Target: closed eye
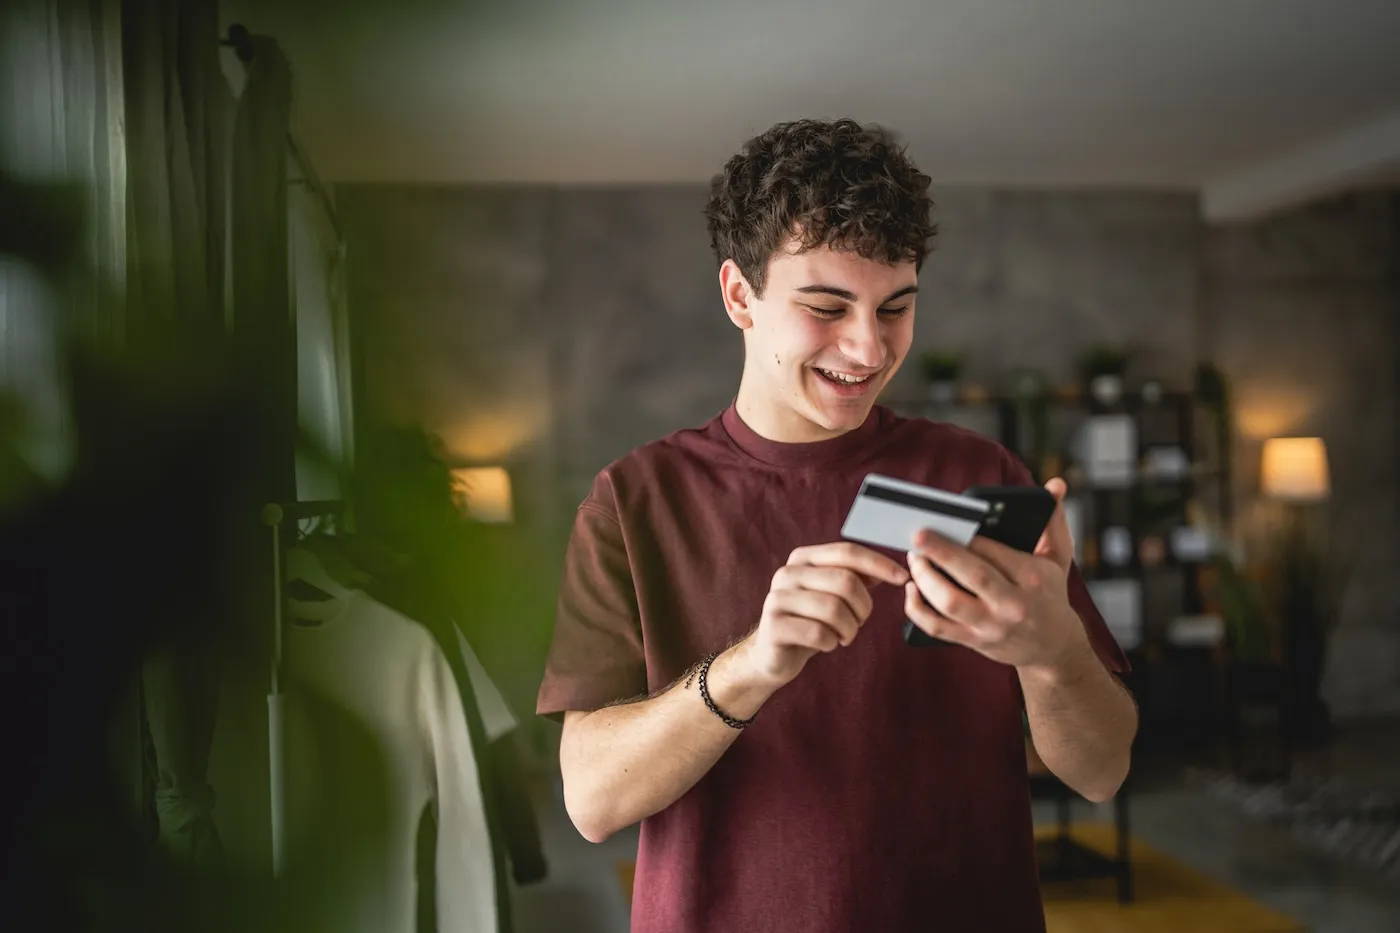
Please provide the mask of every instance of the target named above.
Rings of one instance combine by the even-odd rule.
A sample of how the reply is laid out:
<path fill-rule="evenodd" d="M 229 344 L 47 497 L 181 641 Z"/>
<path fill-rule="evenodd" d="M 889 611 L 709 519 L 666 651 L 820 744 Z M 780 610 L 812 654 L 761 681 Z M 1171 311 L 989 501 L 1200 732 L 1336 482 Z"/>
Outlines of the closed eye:
<path fill-rule="evenodd" d="M 846 312 L 846 308 L 832 308 L 806 305 L 807 309 L 814 314 L 822 318 L 833 319 L 841 316 Z M 879 312 L 882 316 L 893 317 L 898 317 L 908 312 L 910 306 L 906 306 L 881 308 Z"/>

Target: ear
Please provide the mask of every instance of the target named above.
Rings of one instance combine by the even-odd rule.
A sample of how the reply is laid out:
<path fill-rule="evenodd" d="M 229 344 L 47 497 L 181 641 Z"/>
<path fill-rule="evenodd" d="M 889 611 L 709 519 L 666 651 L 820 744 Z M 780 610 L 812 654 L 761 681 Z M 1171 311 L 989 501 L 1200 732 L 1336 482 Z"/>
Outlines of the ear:
<path fill-rule="evenodd" d="M 720 268 L 719 275 L 722 295 L 727 313 L 735 326 L 745 330 L 753 327 L 753 319 L 750 306 L 752 299 L 752 290 L 736 263 L 731 259 L 726 259 Z"/>

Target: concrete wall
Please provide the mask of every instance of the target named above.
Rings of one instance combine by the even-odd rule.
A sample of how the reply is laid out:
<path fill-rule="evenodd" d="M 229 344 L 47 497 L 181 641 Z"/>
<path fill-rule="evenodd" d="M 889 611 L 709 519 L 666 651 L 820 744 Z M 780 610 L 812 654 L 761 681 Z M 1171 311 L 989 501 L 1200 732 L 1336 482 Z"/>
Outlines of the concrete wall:
<path fill-rule="evenodd" d="M 1247 531 L 1267 527 L 1267 505 L 1255 501 L 1261 445 L 1266 436 L 1320 435 L 1328 447 L 1333 493 L 1326 512 L 1334 539 L 1347 552 L 1350 574 L 1323 689 L 1337 715 L 1400 712 L 1400 546 L 1400 500 L 1397 496 L 1397 452 L 1400 448 L 1397 378 L 1400 360 L 1400 197 L 1378 192 L 1334 199 L 1260 223 L 1208 230 L 1203 240 L 1202 321 L 1205 343 L 1234 382 L 1238 428 L 1235 451 L 1239 499 L 1246 505 L 1241 521 Z"/>
<path fill-rule="evenodd" d="M 423 421 L 446 436 L 466 456 L 489 459 L 509 449 L 534 470 L 548 451 L 566 509 L 596 470 L 637 443 L 710 416 L 730 400 L 741 368 L 742 342 L 723 312 L 702 219 L 703 189 L 565 190 L 346 186 L 337 194 L 351 243 L 351 299 L 369 340 L 368 405 L 378 419 Z M 971 377 L 989 380 L 1013 366 L 1032 365 L 1068 378 L 1074 352 L 1094 339 L 1132 343 L 1144 369 L 1182 381 L 1196 355 L 1198 236 L 1194 199 L 1179 195 L 1054 195 L 957 189 L 939 196 L 942 236 L 922 275 L 916 346 L 956 345 L 968 351 Z M 917 375 L 909 366 L 890 392 L 917 393 Z"/>
<path fill-rule="evenodd" d="M 369 342 L 368 407 L 374 419 L 421 423 L 442 433 L 464 457 L 514 464 L 521 524 L 502 535 L 502 545 L 526 550 L 540 570 L 538 609 L 520 634 L 513 699 L 530 708 L 539 648 L 550 627 L 548 597 L 571 512 L 596 470 L 643 440 L 703 420 L 727 404 L 737 384 L 743 344 L 722 311 L 700 211 L 705 195 L 700 187 L 572 190 L 346 186 L 337 193 L 351 248 L 351 301 Z M 1382 508 L 1388 520 L 1372 532 L 1368 567 L 1346 609 L 1345 631 L 1363 632 L 1364 660 L 1337 655 L 1366 682 L 1338 695 L 1346 712 L 1382 706 L 1400 683 L 1400 624 L 1395 585 L 1380 580 L 1381 567 L 1395 565 L 1396 248 L 1386 195 L 1350 199 L 1253 229 L 1206 231 L 1194 198 L 1183 194 L 1011 192 L 955 188 L 939 193 L 941 239 L 922 276 L 916 347 L 957 345 L 969 353 L 970 377 L 985 381 L 1025 364 L 1068 379 L 1075 354 L 1089 342 L 1114 341 L 1133 346 L 1136 370 L 1184 386 L 1195 359 L 1218 355 L 1249 412 L 1305 395 L 1315 402 L 1297 428 L 1322 431 L 1332 447 L 1339 514 L 1349 519 Z M 912 366 L 890 387 L 892 396 L 918 391 Z M 1242 439 L 1239 462 L 1252 465 L 1258 440 Z M 1239 491 L 1253 493 L 1247 470 Z"/>

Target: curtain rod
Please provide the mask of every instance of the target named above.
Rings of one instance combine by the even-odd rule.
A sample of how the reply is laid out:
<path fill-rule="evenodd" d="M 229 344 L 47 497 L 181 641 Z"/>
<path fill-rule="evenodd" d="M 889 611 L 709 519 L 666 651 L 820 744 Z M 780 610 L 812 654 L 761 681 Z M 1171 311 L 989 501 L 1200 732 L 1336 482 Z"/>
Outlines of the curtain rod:
<path fill-rule="evenodd" d="M 306 185 L 320 203 L 338 242 L 343 246 L 345 240 L 333 202 L 304 150 L 290 129 L 287 135 L 287 142 L 302 176 L 299 180 Z M 221 46 L 232 48 L 237 58 L 246 66 L 257 57 L 251 35 L 244 25 L 235 23 L 229 26 L 226 37 L 219 40 Z"/>

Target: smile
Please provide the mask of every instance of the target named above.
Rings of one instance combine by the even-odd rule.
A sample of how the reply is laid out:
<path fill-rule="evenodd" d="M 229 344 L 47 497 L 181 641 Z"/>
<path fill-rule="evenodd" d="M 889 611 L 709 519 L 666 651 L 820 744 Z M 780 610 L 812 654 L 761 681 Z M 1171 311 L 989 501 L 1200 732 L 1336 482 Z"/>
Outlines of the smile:
<path fill-rule="evenodd" d="M 873 374 L 868 374 L 863 376 L 859 376 L 822 369 L 816 370 L 828 379 L 837 382 L 850 385 L 860 384 L 870 379 Z"/>

